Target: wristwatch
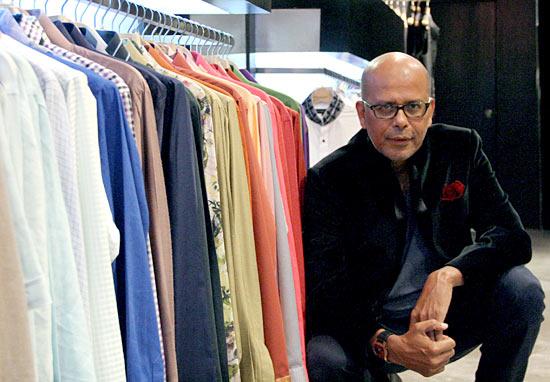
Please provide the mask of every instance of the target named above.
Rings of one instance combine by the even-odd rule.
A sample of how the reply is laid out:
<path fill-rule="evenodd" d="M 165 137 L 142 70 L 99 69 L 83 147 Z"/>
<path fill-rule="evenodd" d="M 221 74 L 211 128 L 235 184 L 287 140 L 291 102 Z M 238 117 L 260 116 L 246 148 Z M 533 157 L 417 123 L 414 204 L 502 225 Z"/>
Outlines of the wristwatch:
<path fill-rule="evenodd" d="M 378 334 L 372 346 L 373 353 L 378 357 L 382 359 L 386 362 L 388 362 L 388 350 L 387 341 L 388 337 L 394 334 L 392 331 L 385 329 Z"/>

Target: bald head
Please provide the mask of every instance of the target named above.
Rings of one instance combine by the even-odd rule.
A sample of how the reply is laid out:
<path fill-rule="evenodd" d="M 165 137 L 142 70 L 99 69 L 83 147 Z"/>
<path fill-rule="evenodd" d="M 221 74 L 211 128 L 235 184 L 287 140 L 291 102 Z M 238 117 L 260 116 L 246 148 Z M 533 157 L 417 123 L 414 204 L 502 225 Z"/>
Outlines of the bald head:
<path fill-rule="evenodd" d="M 430 79 L 428 71 L 420 61 L 410 55 L 400 52 L 390 52 L 380 55 L 369 62 L 362 75 L 361 87 L 363 99 L 367 99 L 375 91 L 379 91 L 381 87 L 389 86 L 395 82 L 410 81 L 415 83 L 420 86 L 424 86 L 428 97 L 430 94 Z"/>

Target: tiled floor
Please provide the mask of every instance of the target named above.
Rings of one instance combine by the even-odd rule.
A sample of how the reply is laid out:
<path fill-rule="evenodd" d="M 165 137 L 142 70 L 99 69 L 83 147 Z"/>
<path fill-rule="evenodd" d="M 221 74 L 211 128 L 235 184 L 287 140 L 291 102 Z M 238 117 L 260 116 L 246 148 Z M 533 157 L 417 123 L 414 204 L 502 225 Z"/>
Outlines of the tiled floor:
<path fill-rule="evenodd" d="M 546 295 L 545 302 L 546 307 L 545 314 L 546 320 L 542 323 L 541 330 L 530 359 L 525 380 L 527 382 L 546 382 L 550 381 L 550 290 L 550 231 L 529 231 L 533 244 L 533 258 L 527 266 L 540 280 Z M 474 381 L 474 376 L 480 354 L 478 349 L 454 363 L 447 366 L 444 372 L 428 379 L 412 371 L 408 371 L 400 374 L 404 382 L 422 382 L 426 381 L 441 382 L 445 381 L 452 382 Z"/>

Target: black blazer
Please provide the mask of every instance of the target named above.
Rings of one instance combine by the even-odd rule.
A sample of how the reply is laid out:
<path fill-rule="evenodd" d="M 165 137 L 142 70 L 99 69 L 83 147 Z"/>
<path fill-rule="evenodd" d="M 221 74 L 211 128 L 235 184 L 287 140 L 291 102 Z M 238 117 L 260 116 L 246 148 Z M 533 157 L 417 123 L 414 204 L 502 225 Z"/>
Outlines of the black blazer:
<path fill-rule="evenodd" d="M 349 144 L 336 151 L 309 170 L 306 183 L 303 222 L 307 296 L 306 323 L 308 337 L 325 334 L 333 336 L 346 346 L 353 345 L 360 352 L 379 326 L 381 305 L 400 272 L 407 221 L 403 217 L 403 197 L 389 160 L 377 151 L 371 143 L 365 130 L 361 130 L 350 140 Z M 528 262 L 531 257 L 531 242 L 516 212 L 498 183 L 490 164 L 482 149 L 480 136 L 473 130 L 437 124 L 429 128 L 423 145 L 409 160 L 412 177 L 411 185 L 418 196 L 415 204 L 420 232 L 432 245 L 441 265 L 452 265 L 462 272 L 466 284 L 478 282 L 494 277 L 513 266 Z M 454 200 L 442 197 L 443 189 L 457 180 L 465 186 L 463 194 Z"/>

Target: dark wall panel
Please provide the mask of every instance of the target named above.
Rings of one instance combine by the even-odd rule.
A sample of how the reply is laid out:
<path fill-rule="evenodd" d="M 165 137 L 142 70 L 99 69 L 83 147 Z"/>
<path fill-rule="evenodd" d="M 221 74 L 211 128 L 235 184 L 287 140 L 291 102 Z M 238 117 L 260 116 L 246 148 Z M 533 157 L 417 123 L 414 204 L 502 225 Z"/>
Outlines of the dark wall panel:
<path fill-rule="evenodd" d="M 440 34 L 437 41 L 437 57 L 434 69 L 436 107 L 434 121 L 452 124 L 476 129 L 483 139 L 485 150 L 491 162 L 495 164 L 496 138 L 495 116 L 496 112 L 496 96 L 495 51 L 496 47 L 495 20 L 496 2 L 472 3 L 461 4 L 448 2 L 433 5 L 432 14 L 435 22 L 440 28 Z"/>
<path fill-rule="evenodd" d="M 525 0 L 520 2 L 513 0 L 498 0 L 497 5 L 496 27 L 497 41 L 496 53 L 497 95 L 497 146 L 501 157 L 497 169 L 502 179 L 503 186 L 510 194 L 511 198 L 527 226 L 541 228 L 541 170 L 539 100 L 537 70 L 536 0 Z"/>

